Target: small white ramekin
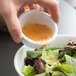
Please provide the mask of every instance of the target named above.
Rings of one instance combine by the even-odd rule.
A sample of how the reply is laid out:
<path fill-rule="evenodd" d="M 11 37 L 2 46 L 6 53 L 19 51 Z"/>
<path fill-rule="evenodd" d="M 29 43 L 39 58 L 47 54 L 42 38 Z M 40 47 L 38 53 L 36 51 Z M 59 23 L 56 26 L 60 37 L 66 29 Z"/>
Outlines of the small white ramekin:
<path fill-rule="evenodd" d="M 58 30 L 57 24 L 54 22 L 50 15 L 44 12 L 43 12 L 36 10 L 29 10 L 31 11 L 24 12 L 19 18 L 20 24 L 21 22 L 22 28 L 24 25 L 31 24 L 42 24 L 46 25 L 50 28 L 52 28 L 53 32 L 53 37 L 49 39 L 42 41 L 34 41 L 28 38 L 22 33 L 23 40 L 22 38 L 23 45 L 24 44 L 30 47 L 34 48 L 38 48 L 42 46 L 43 45 L 49 44 L 50 43 L 56 38 Z"/>

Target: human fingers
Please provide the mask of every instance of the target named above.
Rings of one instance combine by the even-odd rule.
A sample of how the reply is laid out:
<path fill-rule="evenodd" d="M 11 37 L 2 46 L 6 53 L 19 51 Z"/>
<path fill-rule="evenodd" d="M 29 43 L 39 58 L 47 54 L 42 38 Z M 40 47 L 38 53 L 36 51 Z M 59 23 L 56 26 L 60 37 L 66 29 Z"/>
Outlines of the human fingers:
<path fill-rule="evenodd" d="M 42 7 L 44 7 L 44 8 L 48 8 L 48 9 L 46 9 L 46 12 L 49 12 L 51 15 L 53 19 L 58 24 L 60 19 L 60 12 L 59 12 L 59 7 L 57 1 L 54 0 L 39 0 L 39 2 L 38 2 Z M 49 9 L 49 10 L 48 10 Z"/>
<path fill-rule="evenodd" d="M 17 14 L 15 13 L 8 13 L 2 17 L 4 18 L 4 19 L 7 25 L 9 31 L 14 41 L 18 43 L 21 42 L 22 38 L 21 34 L 22 30 L 21 32 L 21 26 L 19 21 L 17 17 Z"/>
<path fill-rule="evenodd" d="M 34 9 L 39 10 L 41 10 L 41 6 L 37 4 L 29 4 L 30 10 Z"/>

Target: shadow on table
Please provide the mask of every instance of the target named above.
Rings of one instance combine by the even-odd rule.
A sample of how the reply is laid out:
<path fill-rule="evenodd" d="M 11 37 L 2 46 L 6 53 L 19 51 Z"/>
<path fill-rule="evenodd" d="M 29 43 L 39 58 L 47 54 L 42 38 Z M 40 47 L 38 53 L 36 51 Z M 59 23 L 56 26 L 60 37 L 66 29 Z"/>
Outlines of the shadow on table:
<path fill-rule="evenodd" d="M 9 34 L 10 33 L 2 32 L 0 30 L 0 76 L 18 76 L 14 68 L 14 62 L 13 64 L 14 56 L 16 52 L 23 44 L 22 43 L 18 44 L 14 42 Z"/>

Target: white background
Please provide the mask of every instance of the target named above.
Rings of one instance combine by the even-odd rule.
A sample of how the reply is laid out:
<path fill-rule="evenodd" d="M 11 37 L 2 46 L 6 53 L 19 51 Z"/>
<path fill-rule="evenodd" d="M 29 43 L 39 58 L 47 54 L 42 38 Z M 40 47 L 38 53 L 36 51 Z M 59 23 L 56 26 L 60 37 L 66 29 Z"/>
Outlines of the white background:
<path fill-rule="evenodd" d="M 60 0 L 59 6 L 60 8 L 61 16 L 60 21 L 58 26 L 59 30 L 59 34 L 67 34 L 76 35 L 76 10 L 69 4 L 63 0 Z"/>

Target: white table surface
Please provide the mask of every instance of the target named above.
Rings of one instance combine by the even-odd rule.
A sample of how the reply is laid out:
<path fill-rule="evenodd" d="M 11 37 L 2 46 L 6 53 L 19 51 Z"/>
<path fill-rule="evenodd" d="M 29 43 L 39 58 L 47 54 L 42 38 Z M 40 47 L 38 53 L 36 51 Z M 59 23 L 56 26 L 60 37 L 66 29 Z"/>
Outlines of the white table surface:
<path fill-rule="evenodd" d="M 58 26 L 59 30 L 59 32 L 57 33 L 62 34 L 67 34 L 76 35 L 76 11 L 73 7 L 63 0 L 60 0 L 60 4 L 59 4 L 61 15 L 60 21 Z"/>

